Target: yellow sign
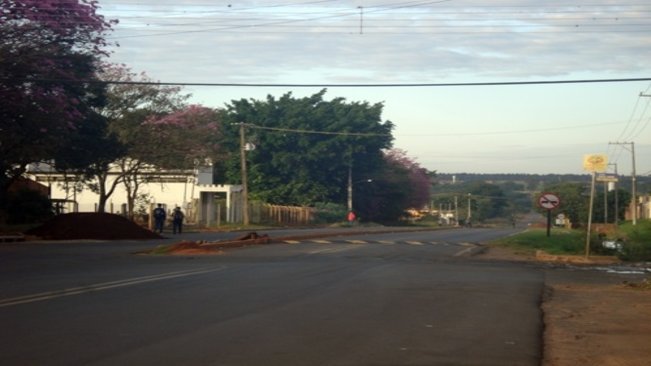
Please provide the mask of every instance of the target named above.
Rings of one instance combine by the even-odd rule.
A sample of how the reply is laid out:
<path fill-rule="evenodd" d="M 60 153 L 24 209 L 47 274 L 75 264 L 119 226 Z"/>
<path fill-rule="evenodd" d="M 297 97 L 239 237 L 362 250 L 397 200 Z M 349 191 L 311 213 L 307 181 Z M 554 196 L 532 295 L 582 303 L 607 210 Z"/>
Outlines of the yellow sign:
<path fill-rule="evenodd" d="M 590 155 L 584 155 L 583 164 L 584 170 L 592 172 L 604 172 L 607 170 L 608 162 L 607 156 L 604 154 L 594 154 Z"/>

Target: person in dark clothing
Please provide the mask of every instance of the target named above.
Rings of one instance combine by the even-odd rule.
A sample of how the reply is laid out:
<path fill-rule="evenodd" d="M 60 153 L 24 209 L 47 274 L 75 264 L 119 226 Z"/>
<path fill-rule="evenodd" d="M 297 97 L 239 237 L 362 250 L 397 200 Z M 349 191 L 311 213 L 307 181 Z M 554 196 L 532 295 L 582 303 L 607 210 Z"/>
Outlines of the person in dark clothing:
<path fill-rule="evenodd" d="M 179 233 L 180 235 L 182 232 L 182 227 L 183 223 L 184 215 L 180 208 L 181 207 L 176 207 L 173 212 L 172 214 L 173 232 L 175 234 Z"/>
<path fill-rule="evenodd" d="M 158 204 L 156 208 L 153 211 L 153 215 L 155 223 L 155 229 L 154 231 L 161 233 L 163 232 L 164 223 L 166 218 L 166 214 L 165 210 L 162 206 L 162 204 Z"/>

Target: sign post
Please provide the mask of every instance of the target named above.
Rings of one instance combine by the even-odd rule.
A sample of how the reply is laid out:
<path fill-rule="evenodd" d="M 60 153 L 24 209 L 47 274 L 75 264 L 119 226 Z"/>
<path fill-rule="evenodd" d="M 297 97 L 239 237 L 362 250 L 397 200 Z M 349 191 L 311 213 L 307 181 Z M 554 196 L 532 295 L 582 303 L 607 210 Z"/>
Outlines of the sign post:
<path fill-rule="evenodd" d="M 547 192 L 548 193 L 543 193 L 539 196 L 538 201 L 538 205 L 542 208 L 547 210 L 547 231 L 546 233 L 548 238 L 550 236 L 551 220 L 551 210 L 559 206 L 560 204 L 560 198 L 556 194 Z"/>
<path fill-rule="evenodd" d="M 585 257 L 588 258 L 590 251 L 590 240 L 593 209 L 596 177 L 596 173 L 605 172 L 609 163 L 606 155 L 602 154 L 594 154 L 590 155 L 585 155 L 583 162 L 584 170 L 591 172 L 591 186 L 589 206 L 585 252 Z"/>

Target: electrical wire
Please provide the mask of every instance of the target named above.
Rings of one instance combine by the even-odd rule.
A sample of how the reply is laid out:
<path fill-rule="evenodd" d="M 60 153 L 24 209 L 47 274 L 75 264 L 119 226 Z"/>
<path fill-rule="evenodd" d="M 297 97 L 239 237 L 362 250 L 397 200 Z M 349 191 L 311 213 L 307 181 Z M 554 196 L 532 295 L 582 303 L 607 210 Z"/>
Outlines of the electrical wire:
<path fill-rule="evenodd" d="M 641 129 L 637 130 L 637 127 L 643 119 L 647 112 L 651 103 L 651 99 L 647 101 L 646 105 L 642 113 L 637 118 L 637 111 L 644 94 L 649 92 L 651 89 L 651 83 L 645 91 L 639 94 L 630 116 L 624 128 L 618 137 L 616 141 L 631 141 L 645 130 L 651 120 L 649 117 Z M 611 161 L 616 164 L 625 150 L 622 144 L 618 143 L 609 143 L 608 154 L 611 158 Z M 637 119 L 635 126 L 629 130 L 634 119 Z"/>
<path fill-rule="evenodd" d="M 479 86 L 511 86 L 534 85 L 569 84 L 604 83 L 613 83 L 632 82 L 651 81 L 651 77 L 635 78 L 593 79 L 544 80 L 522 81 L 477 82 L 455 83 L 362 83 L 358 84 L 316 83 L 311 84 L 291 83 L 222 83 L 216 82 L 204 83 L 182 82 L 160 82 L 138 81 L 100 80 L 79 80 L 57 79 L 35 78 L 20 78 L 2 77 L 0 81 L 11 82 L 48 83 L 104 84 L 123 85 L 145 85 L 168 86 L 216 87 L 263 87 L 276 88 L 280 87 L 285 88 L 289 87 L 296 88 L 401 88 L 428 87 L 456 87 Z"/>
<path fill-rule="evenodd" d="M 253 124 L 247 123 L 243 123 L 243 125 L 249 128 L 274 131 L 277 132 L 286 132 L 308 134 L 330 135 L 349 136 L 367 137 L 376 136 L 391 136 L 391 134 L 367 133 L 345 132 L 320 131 L 314 130 L 292 129 L 286 128 L 279 128 L 260 126 Z"/>
<path fill-rule="evenodd" d="M 578 6 L 555 7 L 531 5 L 453 6 L 436 7 L 436 13 L 428 12 L 428 7 L 452 1 L 450 0 L 432 1 L 404 1 L 374 5 L 363 7 L 365 27 L 377 34 L 430 34 L 432 29 L 437 29 L 436 35 L 467 33 L 506 32 L 538 33 L 565 32 L 571 29 L 576 33 L 616 32 L 621 33 L 640 33 L 649 32 L 649 23 L 644 22 L 649 18 L 638 15 L 651 13 L 650 5 L 637 3 L 615 4 L 593 4 Z M 119 24 L 115 29 L 156 32 L 145 34 L 108 35 L 109 39 L 136 38 L 212 32 L 245 31 L 252 33 L 303 33 L 307 32 L 326 33 L 338 33 L 338 29 L 352 27 L 340 24 L 323 23 L 323 21 L 349 19 L 359 14 L 357 8 L 339 6 L 331 7 L 326 5 L 337 0 L 321 0 L 295 3 L 284 3 L 244 7 L 229 6 L 228 10 L 209 10 L 214 4 L 183 4 L 180 11 L 176 4 L 173 12 L 164 8 L 156 9 L 151 8 L 169 6 L 164 4 L 129 3 L 128 6 L 141 5 L 147 9 L 123 9 L 128 4 L 114 3 L 116 10 L 108 10 L 108 14 L 119 14 L 137 12 L 148 14 L 160 12 L 165 16 L 122 17 L 123 20 L 144 19 L 141 25 L 123 27 Z M 186 23 L 177 21 L 194 14 L 203 17 L 213 14 L 223 14 L 222 18 L 205 19 L 198 22 L 196 17 Z M 506 21 L 534 24 L 496 24 L 496 15 L 502 17 L 509 14 L 518 16 Z M 454 24 L 422 24 L 430 21 L 454 22 Z M 171 13 L 174 23 L 166 23 L 159 20 L 168 19 Z M 395 25 L 401 21 L 398 15 L 411 24 Z M 248 18 L 229 18 L 233 15 L 237 16 L 247 14 Z M 195 29 L 177 30 L 169 28 L 190 27 Z M 382 15 L 391 16 L 391 20 L 377 17 Z M 211 24 L 223 24 L 217 27 L 204 27 Z M 292 9 L 283 13 L 274 9 Z M 594 22 L 610 20 L 612 24 Z M 463 22 L 480 22 L 464 26 Z M 277 27 L 282 27 L 284 32 L 277 32 Z M 257 16 L 250 18 L 252 13 L 258 11 Z M 460 27 L 469 28 L 459 33 Z M 541 31 L 540 27 L 553 28 Z M 417 18 L 404 16 L 412 14 Z M 62 17 L 65 15 L 53 15 L 53 17 Z M 643 23 L 630 23 L 637 20 Z M 585 15 L 581 19 L 576 15 Z M 433 15 L 437 18 L 427 19 Z"/>

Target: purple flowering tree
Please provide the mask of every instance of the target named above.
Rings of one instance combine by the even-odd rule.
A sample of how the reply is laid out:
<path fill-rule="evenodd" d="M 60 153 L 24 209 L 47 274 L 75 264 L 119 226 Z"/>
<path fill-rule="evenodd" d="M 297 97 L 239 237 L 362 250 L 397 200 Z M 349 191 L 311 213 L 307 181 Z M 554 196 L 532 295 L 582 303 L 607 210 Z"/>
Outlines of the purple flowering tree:
<path fill-rule="evenodd" d="M 68 143 L 68 138 L 88 120 L 88 113 L 103 102 L 103 88 L 100 84 L 84 82 L 95 78 L 97 59 L 106 55 L 106 33 L 110 31 L 112 23 L 97 13 L 98 5 L 96 1 L 86 0 L 0 0 L 0 101 L 0 194 L 4 197 L 7 188 L 11 182 L 25 172 L 26 164 L 53 159 L 59 150 Z"/>
<path fill-rule="evenodd" d="M 391 223 L 404 216 L 407 209 L 420 209 L 429 202 L 431 183 L 429 173 L 414 160 L 408 156 L 404 150 L 398 149 L 391 149 L 384 152 L 384 164 L 372 175 L 372 182 L 364 184 L 364 189 L 358 189 L 355 195 L 356 199 L 355 205 L 358 215 L 362 220 L 386 223 Z"/>
<path fill-rule="evenodd" d="M 118 185 L 122 184 L 126 192 L 128 214 L 132 217 L 135 210 L 135 202 L 141 194 L 141 186 L 149 180 L 156 179 L 158 173 L 165 169 L 193 169 L 195 160 L 215 159 L 221 137 L 218 111 L 198 105 L 187 105 L 188 94 L 182 93 L 180 88 L 158 85 L 145 73 L 136 73 L 124 65 L 106 64 L 101 66 L 100 79 L 113 82 L 108 84 L 106 92 L 106 104 L 96 111 L 107 119 L 109 136 L 116 139 L 124 154 L 100 166 L 96 165 L 91 169 L 87 186 L 99 195 L 98 209 L 103 210 L 108 199 L 113 193 Z M 113 180 L 108 180 L 109 170 L 117 174 Z"/>
<path fill-rule="evenodd" d="M 428 205 L 430 199 L 431 179 L 426 169 L 421 167 L 420 164 L 408 156 L 405 150 L 395 148 L 385 152 L 385 158 L 388 163 L 399 169 L 406 171 L 407 183 L 404 188 L 407 193 L 405 203 L 406 208 L 420 209 Z"/>

